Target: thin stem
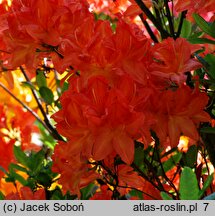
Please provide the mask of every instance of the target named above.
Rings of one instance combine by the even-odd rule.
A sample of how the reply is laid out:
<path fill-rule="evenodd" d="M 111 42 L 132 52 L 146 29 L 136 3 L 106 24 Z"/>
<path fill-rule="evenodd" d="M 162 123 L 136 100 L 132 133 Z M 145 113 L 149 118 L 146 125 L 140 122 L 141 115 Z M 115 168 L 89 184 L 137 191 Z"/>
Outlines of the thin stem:
<path fill-rule="evenodd" d="M 174 180 L 179 173 L 181 168 L 179 167 L 181 166 L 177 166 L 177 169 L 175 173 L 174 174 L 173 179 L 172 177 L 171 181 L 175 181 Z"/>
<path fill-rule="evenodd" d="M 141 9 L 152 22 L 161 34 L 163 36 L 163 40 L 164 39 L 170 36 L 168 32 L 164 30 L 161 24 L 157 20 L 151 12 L 147 7 L 142 1 L 143 0 L 135 0 L 135 1 Z"/>
<path fill-rule="evenodd" d="M 138 16 L 142 19 L 141 20 L 145 27 L 152 40 L 156 43 L 158 43 L 158 40 L 153 32 L 150 27 L 146 20 L 143 18 L 143 14 L 141 14 Z"/>
<path fill-rule="evenodd" d="M 35 117 L 48 131 L 49 129 L 46 125 L 34 111 L 29 107 L 25 104 L 18 98 L 12 93 L 11 92 L 8 88 L 1 83 L 0 82 L 0 87 L 2 88 L 13 98 L 20 104 Z"/>
<path fill-rule="evenodd" d="M 162 25 L 167 32 L 168 32 L 168 29 L 166 24 L 165 17 L 166 17 L 168 16 L 164 13 L 166 12 L 162 10 L 161 13 L 161 19 Z"/>
<path fill-rule="evenodd" d="M 204 153 L 202 155 L 206 165 L 207 173 L 208 171 L 208 177 L 210 175 L 210 171 L 206 157 L 205 150 L 205 148 L 202 153 Z M 211 184 L 210 187 L 211 193 L 213 193 L 213 191 L 214 193 L 213 188 Z"/>
<path fill-rule="evenodd" d="M 141 190 L 137 189 L 133 187 L 128 186 L 118 185 L 118 187 L 124 188 L 128 189 L 126 188 L 138 191 L 150 197 L 154 200 L 158 200 L 158 199 L 151 195 Z M 112 186 L 113 186 L 113 185 L 112 184 Z"/>
<path fill-rule="evenodd" d="M 55 48 L 53 49 L 56 54 L 62 59 L 65 57 Z M 69 66 L 70 70 L 74 70 L 73 66 L 69 65 L 71 66 Z M 77 76 L 81 76 L 80 75 L 76 70 L 75 73 Z"/>
<path fill-rule="evenodd" d="M 54 47 L 54 52 L 62 59 L 65 57 L 55 48 Z"/>
<path fill-rule="evenodd" d="M 43 108 L 43 107 L 39 99 L 38 98 L 36 93 L 34 89 L 31 89 L 33 95 L 37 103 L 38 107 L 42 114 L 44 119 L 44 121 L 49 130 L 48 131 L 52 134 L 55 139 L 59 140 L 64 141 L 64 140 L 54 127 L 53 127 L 49 121 L 49 120 L 45 111 Z M 21 66 L 20 65 L 20 69 L 24 76 L 26 80 L 26 81 L 30 83 L 31 82 L 23 67 Z"/>
<path fill-rule="evenodd" d="M 117 190 L 117 187 L 126 188 L 134 189 L 154 199 L 156 199 L 156 198 L 149 194 L 145 192 L 135 188 L 127 186 L 118 185 L 119 181 L 118 183 L 118 176 L 116 174 L 112 173 L 112 171 L 101 162 L 100 162 L 96 164 L 102 166 L 102 168 L 106 170 L 111 177 L 115 180 L 115 185 L 114 183 L 109 181 L 105 176 L 103 177 L 106 182 L 110 185 L 114 187 L 114 190 Z M 147 181 L 149 181 L 148 179 Z"/>
<path fill-rule="evenodd" d="M 167 17 L 169 25 L 171 35 L 175 40 L 176 35 L 175 34 L 173 22 L 171 14 L 169 9 L 168 0 L 164 0 L 164 2 L 167 14 Z"/>
<path fill-rule="evenodd" d="M 162 24 L 162 20 L 161 17 L 162 17 L 158 8 L 158 0 L 151 1 L 153 2 L 153 9 L 156 16 L 157 23 L 158 22 L 159 22 L 161 26 L 166 27 L 166 26 Z M 161 32 L 161 37 L 163 38 L 164 37 Z"/>
<path fill-rule="evenodd" d="M 180 36 L 183 24 L 184 19 L 186 18 L 187 11 L 183 11 L 181 14 L 180 20 L 177 33 L 176 34 L 176 38 L 178 38 Z"/>
<path fill-rule="evenodd" d="M 165 172 L 160 156 L 158 147 L 159 143 L 159 139 L 158 138 L 154 132 L 152 132 L 152 137 L 154 138 L 155 142 L 155 147 L 157 155 L 158 161 L 160 165 L 163 175 L 164 178 L 174 190 L 177 196 L 177 198 L 179 198 L 179 194 L 177 189 L 174 184 L 168 177 Z"/>
<path fill-rule="evenodd" d="M 171 10 L 172 16 L 173 24 L 174 26 L 174 5 L 173 0 L 171 0 Z"/>
<path fill-rule="evenodd" d="M 177 198 L 179 198 L 179 194 L 177 189 L 174 184 L 168 177 L 166 174 L 162 163 L 160 157 L 157 147 L 155 147 L 156 149 L 157 155 L 159 162 L 163 175 L 164 178 L 174 190 L 177 196 Z"/>
<path fill-rule="evenodd" d="M 154 175 L 155 174 L 154 171 L 152 171 L 151 167 L 150 169 L 153 173 L 153 177 L 154 176 L 158 184 L 158 185 L 149 179 L 149 177 L 143 172 L 142 171 L 137 165 L 133 163 L 132 166 L 136 171 L 137 169 L 138 174 L 143 177 L 146 181 L 150 182 L 153 186 L 159 190 L 164 191 L 165 191 L 163 186 L 158 178 L 156 178 L 156 175 Z M 144 160 L 144 161 L 146 164 L 147 165 L 151 164 L 149 162 Z"/>

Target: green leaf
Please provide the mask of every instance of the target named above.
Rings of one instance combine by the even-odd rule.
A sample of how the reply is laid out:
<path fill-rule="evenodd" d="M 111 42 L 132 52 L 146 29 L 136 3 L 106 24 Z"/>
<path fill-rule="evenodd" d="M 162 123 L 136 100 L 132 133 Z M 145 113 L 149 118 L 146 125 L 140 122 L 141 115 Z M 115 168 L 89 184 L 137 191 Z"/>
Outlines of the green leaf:
<path fill-rule="evenodd" d="M 206 80 L 204 80 L 204 75 L 205 77 L 206 72 L 204 68 L 199 68 L 201 69 L 198 69 L 194 71 L 194 75 L 198 75 L 199 77 L 200 82 L 202 83 Z"/>
<path fill-rule="evenodd" d="M 198 26 L 206 33 L 211 36 L 215 38 L 215 28 L 212 28 L 215 26 L 210 23 L 204 20 L 201 16 L 197 14 L 193 14 L 193 18 L 194 18 Z"/>
<path fill-rule="evenodd" d="M 14 174 L 11 176 L 13 176 L 15 180 L 19 181 L 23 186 L 26 186 L 28 182 L 26 181 L 28 180 L 26 180 L 20 175 L 16 173 L 12 173 Z"/>
<path fill-rule="evenodd" d="M 209 156 L 210 161 L 213 165 L 215 168 L 215 153 L 214 155 L 215 149 L 215 141 L 214 143 L 215 137 L 215 128 L 209 127 L 204 127 L 200 129 L 202 140 L 203 138 L 203 142 L 206 148 L 207 152 Z"/>
<path fill-rule="evenodd" d="M 14 169 L 14 166 L 10 164 L 9 166 L 9 170 L 8 177 L 6 179 L 7 182 L 12 182 L 19 181 L 22 185 L 26 186 L 24 185 L 27 185 L 27 181 L 20 175 L 17 173 L 16 172 Z"/>
<path fill-rule="evenodd" d="M 190 146 L 185 156 L 185 165 L 191 168 L 193 168 L 197 160 L 197 156 L 198 152 L 196 145 L 191 145 L 193 146 Z"/>
<path fill-rule="evenodd" d="M 213 77 L 211 78 L 215 79 L 215 56 L 211 54 L 207 54 L 209 55 L 206 55 L 204 59 L 209 65 L 209 70 L 207 71 L 210 77 Z"/>
<path fill-rule="evenodd" d="M 144 154 L 144 150 L 143 147 L 138 147 L 135 149 L 134 162 L 134 163 L 140 167 L 142 166 L 144 162 L 144 156 L 145 158 Z"/>
<path fill-rule="evenodd" d="M 48 173 L 44 172 L 39 172 L 36 177 L 36 181 L 37 180 L 39 184 L 43 185 L 45 187 L 50 187 L 52 183 L 52 179 L 50 175 Z"/>
<path fill-rule="evenodd" d="M 40 151 L 36 153 L 32 153 L 29 158 L 30 158 L 29 168 L 35 173 L 37 173 L 41 166 L 44 160 L 45 156 L 45 152 L 43 150 L 44 149 L 40 150 Z"/>
<path fill-rule="evenodd" d="M 189 21 L 185 20 L 184 19 L 182 27 L 181 34 L 180 36 L 184 38 L 188 38 L 191 34 L 192 29 L 192 25 Z"/>
<path fill-rule="evenodd" d="M 77 200 L 78 196 L 77 198 L 77 195 L 70 194 L 68 190 L 66 194 L 63 199 L 64 200 Z"/>
<path fill-rule="evenodd" d="M 212 175 L 209 175 L 204 183 L 203 187 L 200 191 L 199 194 L 199 198 L 201 198 L 204 194 L 208 187 L 209 187 L 213 180 L 213 175 L 215 174 L 210 174 Z"/>
<path fill-rule="evenodd" d="M 29 160 L 27 156 L 21 149 L 21 147 L 15 146 L 14 147 L 14 154 L 18 162 L 27 167 L 29 166 Z"/>
<path fill-rule="evenodd" d="M 163 163 L 163 167 L 165 173 L 166 172 L 170 170 L 175 167 L 176 164 L 180 161 L 182 157 L 182 153 L 180 152 L 177 153 L 169 158 L 168 160 Z M 162 168 L 160 167 L 159 166 L 157 173 L 158 175 L 162 175 L 164 174 Z"/>
<path fill-rule="evenodd" d="M 7 172 L 1 165 L 0 167 L 0 171 L 1 171 L 6 174 L 7 174 Z"/>
<path fill-rule="evenodd" d="M 23 84 L 20 84 L 24 87 L 25 87 L 35 90 L 36 88 L 31 84 L 33 83 L 26 81 L 20 82 Z"/>
<path fill-rule="evenodd" d="M 48 147 L 52 150 L 54 150 L 54 148 L 56 144 L 57 141 L 53 138 L 53 137 L 47 130 L 40 122 L 36 121 L 36 124 L 37 126 L 40 130 L 40 139 L 43 144 Z"/>
<path fill-rule="evenodd" d="M 81 190 L 81 200 L 87 200 L 91 197 L 92 197 L 94 193 L 95 193 L 98 188 L 99 187 L 92 183 L 90 184 L 84 188 L 82 189 Z"/>
<path fill-rule="evenodd" d="M 54 100 L 54 96 L 53 93 L 49 88 L 42 86 L 41 88 L 40 86 L 39 92 L 42 98 L 44 99 L 45 103 L 49 104 L 50 106 Z"/>
<path fill-rule="evenodd" d="M 94 13 L 95 20 L 111 20 L 111 17 L 108 15 L 102 12 L 98 14 Z"/>
<path fill-rule="evenodd" d="M 133 189 L 129 192 L 130 196 L 138 197 L 140 200 L 143 200 L 143 193 L 137 190 Z"/>
<path fill-rule="evenodd" d="M 199 197 L 199 189 L 197 179 L 195 174 L 192 170 L 192 169 L 188 167 L 184 167 L 184 169 L 183 169 L 180 177 L 179 192 L 181 201 L 182 200 L 197 200 Z"/>
<path fill-rule="evenodd" d="M 163 200 L 173 200 L 173 198 L 167 194 L 167 193 L 162 191 L 160 194 Z"/>
<path fill-rule="evenodd" d="M 190 43 L 195 44 L 215 44 L 215 41 L 213 40 L 212 40 L 205 38 L 189 38 L 187 39 Z"/>
<path fill-rule="evenodd" d="M 47 81 L 43 71 L 37 70 L 36 81 L 37 84 L 39 88 L 43 87 L 47 87 Z"/>
<path fill-rule="evenodd" d="M 64 82 L 62 88 L 61 89 L 61 93 L 62 93 L 67 90 L 68 90 L 69 86 L 69 83 L 68 82 Z"/>
<path fill-rule="evenodd" d="M 192 33 L 189 38 L 190 39 L 194 38 L 192 39 L 201 37 L 205 34 L 202 32 L 196 32 L 196 29 L 195 28 L 193 29 L 194 26 L 192 26 Z"/>
<path fill-rule="evenodd" d="M 209 127 L 204 127 L 200 129 L 201 134 L 202 133 L 215 134 L 215 128 Z"/>
<path fill-rule="evenodd" d="M 195 56 L 199 61 L 205 68 L 207 71 L 210 69 L 210 66 L 208 62 L 203 58 L 199 55 L 197 54 L 195 54 Z"/>
<path fill-rule="evenodd" d="M 60 188 L 55 189 L 53 192 L 52 190 L 51 200 L 63 200 L 62 190 L 61 192 Z"/>
<path fill-rule="evenodd" d="M 17 164 L 11 163 L 9 166 L 10 169 L 18 170 L 23 172 L 28 173 L 28 170 L 25 168 Z"/>
<path fill-rule="evenodd" d="M 4 195 L 0 190 L 0 200 L 4 200 Z"/>

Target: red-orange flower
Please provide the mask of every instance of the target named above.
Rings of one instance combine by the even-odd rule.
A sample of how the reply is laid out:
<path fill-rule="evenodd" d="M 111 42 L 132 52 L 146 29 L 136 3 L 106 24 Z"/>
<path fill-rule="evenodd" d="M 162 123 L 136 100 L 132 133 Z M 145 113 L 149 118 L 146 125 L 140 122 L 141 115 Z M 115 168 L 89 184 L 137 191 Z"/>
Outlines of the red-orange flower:
<path fill-rule="evenodd" d="M 129 164 L 133 161 L 134 153 L 134 140 L 144 136 L 141 128 L 146 127 L 148 123 L 145 122 L 145 117 L 143 113 L 135 111 L 135 106 L 138 105 L 138 98 L 140 98 L 135 88 L 135 83 L 130 78 L 120 79 L 118 83 L 121 83 L 118 88 L 111 88 L 103 77 L 94 77 L 89 80 L 87 87 L 76 93 L 72 88 L 64 94 L 61 101 L 63 109 L 56 113 L 53 117 L 57 123 L 57 129 L 63 136 L 67 137 L 70 147 L 70 152 L 82 154 L 89 158 L 92 157 L 96 160 L 101 160 L 103 159 L 114 151 L 119 154 L 123 161 Z M 147 91 L 140 96 L 145 100 L 149 96 Z"/>
<path fill-rule="evenodd" d="M 168 80 L 165 82 L 172 81 L 179 83 L 179 84 L 184 82 L 185 78 L 184 73 L 190 71 L 194 70 L 201 67 L 202 66 L 198 61 L 193 58 L 191 58 L 191 54 L 198 50 L 200 47 L 197 45 L 193 45 L 188 42 L 183 38 L 179 38 L 175 40 L 172 38 L 168 38 L 160 43 L 155 45 L 152 50 L 152 57 L 153 61 L 149 66 L 149 70 L 152 75 L 157 77 L 155 79 L 161 79 Z"/>
<path fill-rule="evenodd" d="M 1 17 L 3 27 L 2 36 L 4 44 L 2 46 L 6 47 L 5 51 L 12 54 L 6 57 L 7 62 L 7 66 L 15 68 L 23 64 L 25 64 L 29 69 L 36 68 L 38 64 L 44 56 L 49 56 L 51 48 L 56 47 L 62 45 L 67 39 L 70 36 L 74 38 L 74 28 L 83 22 L 85 15 L 89 14 L 87 1 L 82 0 L 68 1 L 54 0 L 45 2 L 40 0 L 38 1 L 33 0 L 21 1 L 14 0 L 13 3 L 8 12 Z M 76 21 L 71 22 L 73 16 Z M 66 27 L 68 31 L 62 31 Z M 68 23 L 68 17 L 70 18 Z M 47 50 L 47 53 L 43 52 Z M 93 14 L 91 14 L 92 18 Z M 69 27 L 73 26 L 73 28 Z"/>
<path fill-rule="evenodd" d="M 210 117 L 204 110 L 208 102 L 208 97 L 206 93 L 200 92 L 197 88 L 193 90 L 187 86 L 183 85 L 178 89 L 174 91 L 172 90 L 163 91 L 154 98 L 153 106 L 156 113 L 157 123 L 153 128 L 161 140 L 162 141 L 166 140 L 166 137 L 169 136 L 170 140 L 171 146 L 177 146 L 181 134 L 189 137 L 194 140 L 199 140 L 199 135 L 197 131 L 197 126 L 198 128 L 200 122 L 206 122 L 210 121 Z"/>
<path fill-rule="evenodd" d="M 61 142 L 55 148 L 54 154 L 52 158 L 54 163 L 53 167 L 53 171 L 61 174 L 60 178 L 58 182 L 64 187 L 62 188 L 64 192 L 70 191 L 73 194 L 77 194 L 80 198 L 80 189 L 87 186 L 90 183 L 99 177 L 98 172 L 97 174 L 93 168 L 89 165 L 87 159 L 77 154 L 72 153 L 70 149 L 70 144 Z"/>

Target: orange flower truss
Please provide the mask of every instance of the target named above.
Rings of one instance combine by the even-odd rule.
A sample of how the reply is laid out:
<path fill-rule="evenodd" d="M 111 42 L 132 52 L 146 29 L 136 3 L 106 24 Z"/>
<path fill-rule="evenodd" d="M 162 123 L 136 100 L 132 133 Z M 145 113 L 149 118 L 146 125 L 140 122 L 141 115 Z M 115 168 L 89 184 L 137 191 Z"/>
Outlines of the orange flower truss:
<path fill-rule="evenodd" d="M 74 35 L 74 29 L 82 23 L 89 13 L 88 8 L 88 4 L 83 0 L 69 1 L 69 2 L 60 0 L 48 1 L 45 2 L 41 0 L 37 1 L 33 0 L 27 0 L 25 1 L 14 1 L 9 11 L 3 11 L 4 15 L 1 16 L 0 21 L 2 25 L 2 29 L 0 33 L 1 37 L 0 48 L 5 51 L 4 54 L 4 59 L 8 67 L 16 68 L 18 66 L 24 64 L 32 71 L 38 64 L 45 55 L 44 51 L 50 52 L 50 47 L 62 46 L 68 39 L 65 37 Z M 65 32 L 65 26 L 67 30 Z"/>
<path fill-rule="evenodd" d="M 68 138 L 68 142 L 70 146 L 70 152 L 81 154 L 87 157 L 91 157 L 96 160 L 101 160 L 103 159 L 114 151 L 118 153 L 125 162 L 129 164 L 133 161 L 134 151 L 134 145 L 133 140 L 141 137 L 141 127 L 148 127 L 145 118 L 144 113 L 137 112 L 133 109 L 138 102 L 139 96 L 135 89 L 135 84 L 128 76 L 119 80 L 118 88 L 111 88 L 103 77 L 94 77 L 89 80 L 87 87 L 78 92 L 74 92 L 72 88 L 64 94 L 61 102 L 63 107 L 64 108 L 52 116 L 58 124 L 56 125 L 59 132 L 64 136 Z M 147 97 L 147 90 L 141 97 Z"/>
<path fill-rule="evenodd" d="M 136 187 L 144 183 L 140 178 L 129 166 L 134 160 L 134 140 L 141 140 L 147 147 L 151 141 L 150 130 L 154 130 L 163 145 L 169 137 L 171 146 L 177 146 L 181 134 L 196 140 L 200 139 L 197 130 L 200 123 L 210 121 L 209 115 L 203 110 L 209 101 L 206 93 L 200 92 L 197 88 L 193 89 L 185 85 L 185 72 L 194 70 L 202 66 L 191 55 L 200 48 L 191 44 L 181 37 L 176 40 L 169 38 L 155 45 L 148 39 L 137 25 L 127 23 L 122 15 L 117 14 L 117 27 L 113 28 L 108 20 L 95 20 L 94 15 L 89 9 L 89 3 L 84 0 L 75 0 L 71 1 L 57 0 L 44 1 L 40 0 L 14 0 L 10 9 L 0 5 L 0 44 L 2 67 L 12 69 L 24 64 L 32 72 L 37 67 L 42 58 L 47 57 L 51 58 L 55 68 L 61 73 L 68 69 L 70 78 L 68 91 L 64 92 L 61 98 L 62 109 L 53 115 L 57 129 L 67 139 L 67 143 L 59 143 L 56 147 L 53 158 L 54 165 L 53 169 L 61 174 L 59 183 L 63 185 L 64 191 L 68 190 L 80 195 L 80 189 L 101 176 L 87 160 L 105 160 L 113 155 L 118 155 L 124 163 L 119 169 L 120 182 L 125 185 L 129 184 Z M 28 134 L 32 132 L 31 119 L 24 123 L 20 117 L 12 120 L 15 126 L 20 125 L 22 139 L 27 143 L 30 141 Z M 178 11 L 185 10 L 192 12 L 192 7 L 200 9 L 196 2 L 178 0 L 175 6 Z M 203 7 L 207 11 L 213 11 L 212 4 L 215 0 L 211 0 Z M 131 15 L 136 15 L 138 8 L 130 8 Z M 124 0 L 113 3 L 121 6 L 128 3 Z M 134 1 L 130 1 L 132 7 L 136 7 Z M 100 4 L 102 1 L 89 1 Z M 27 119 L 27 114 L 22 112 Z M 5 125 L 4 120 L 0 124 Z M 9 144 L 4 142 L 3 146 Z M 11 156 L 11 152 L 7 153 Z"/>
<path fill-rule="evenodd" d="M 157 134 L 161 141 L 165 141 L 167 136 L 169 136 L 171 146 L 177 146 L 179 141 L 180 135 L 182 134 L 189 137 L 194 140 L 198 140 L 199 136 L 197 130 L 197 126 L 198 128 L 200 122 L 206 122 L 210 121 L 210 116 L 204 111 L 204 107 L 208 104 L 208 98 L 206 94 L 202 92 L 200 92 L 197 88 L 193 90 L 187 86 L 183 85 L 175 91 L 169 90 L 162 92 L 154 97 L 152 101 L 151 107 L 155 108 L 157 123 L 153 128 Z"/>

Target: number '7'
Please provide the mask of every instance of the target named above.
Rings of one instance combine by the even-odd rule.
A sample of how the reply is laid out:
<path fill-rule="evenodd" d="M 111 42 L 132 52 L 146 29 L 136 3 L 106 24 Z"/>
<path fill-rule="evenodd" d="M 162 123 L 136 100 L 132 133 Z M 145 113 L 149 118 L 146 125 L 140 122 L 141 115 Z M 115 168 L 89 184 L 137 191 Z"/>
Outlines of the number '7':
<path fill-rule="evenodd" d="M 209 204 L 210 203 L 203 203 L 205 206 L 204 211 L 206 211 Z"/>

